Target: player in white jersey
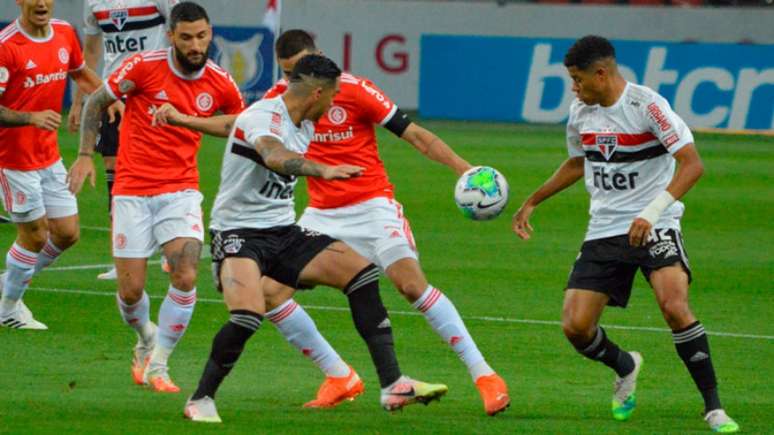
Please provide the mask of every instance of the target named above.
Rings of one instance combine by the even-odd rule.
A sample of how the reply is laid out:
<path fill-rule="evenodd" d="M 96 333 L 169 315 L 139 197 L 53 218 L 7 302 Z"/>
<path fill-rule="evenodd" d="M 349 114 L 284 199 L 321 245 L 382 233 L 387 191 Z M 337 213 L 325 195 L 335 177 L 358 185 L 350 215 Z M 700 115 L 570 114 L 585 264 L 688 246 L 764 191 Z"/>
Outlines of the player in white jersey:
<path fill-rule="evenodd" d="M 282 97 L 258 101 L 237 117 L 226 147 L 219 190 L 212 213 L 212 249 L 215 279 L 232 316 L 214 338 L 211 353 L 197 389 L 185 406 L 184 415 L 195 421 L 220 422 L 213 399 L 219 386 L 235 364 L 250 336 L 258 329 L 266 312 L 260 277 L 265 276 L 295 288 L 320 284 L 341 289 L 349 297 L 355 325 L 367 344 L 380 376 L 392 376 L 392 382 L 402 387 L 400 393 L 389 397 L 389 403 L 382 403 L 392 409 L 411 403 L 433 400 L 446 392 L 446 386 L 418 382 L 401 375 L 394 353 L 392 335 L 386 310 L 379 299 L 378 268 L 342 242 L 295 225 L 293 190 L 297 176 L 313 176 L 328 179 L 345 179 L 362 174 L 363 167 L 348 165 L 329 166 L 302 158 L 314 133 L 314 123 L 328 110 L 339 87 L 340 70 L 332 60 L 319 55 L 310 55 L 298 62 L 291 75 L 289 89 Z M 350 369 L 351 383 L 363 385 L 355 372 Z"/>
<path fill-rule="evenodd" d="M 166 33 L 171 10 L 180 0 L 84 0 L 83 5 L 83 13 L 85 41 L 84 48 L 84 60 L 89 67 L 96 70 L 101 54 L 103 63 L 102 77 L 105 81 L 127 58 L 141 51 L 150 51 L 168 47 L 169 43 Z M 108 212 L 112 210 L 112 189 L 115 173 L 115 163 L 119 145 L 118 136 L 118 128 L 123 111 L 123 102 L 117 101 L 104 113 L 96 150 L 102 155 L 108 192 Z M 78 131 L 80 122 L 83 99 L 83 92 L 77 91 L 68 118 L 70 131 Z M 101 274 L 98 279 L 116 279 L 115 267 L 109 271 Z"/>
<path fill-rule="evenodd" d="M 691 312 L 688 302 L 688 291 L 691 274 L 680 231 L 680 220 L 684 207 L 677 199 L 685 195 L 703 173 L 703 166 L 689 129 L 664 98 L 649 88 L 629 83 L 618 72 L 613 45 L 601 36 L 587 36 L 576 41 L 566 54 L 564 62 L 573 81 L 577 99 L 572 103 L 567 128 L 567 145 L 569 157 L 545 183 L 525 201 L 513 218 L 513 229 L 521 239 L 529 239 L 532 229 L 528 220 L 537 205 L 585 176 L 585 185 L 591 196 L 590 221 L 585 239 L 567 285 L 562 316 L 563 332 L 579 353 L 613 368 L 617 375 L 612 403 L 613 418 L 627 421 L 634 410 L 636 382 L 643 360 L 639 353 L 623 351 L 609 339 L 598 323 L 605 305 L 626 307 L 637 268 L 641 270 L 653 289 L 664 318 L 672 330 L 675 346 L 705 401 L 705 419 L 713 430 L 719 432 L 736 432 L 739 427 L 722 409 L 717 390 L 717 382 L 704 329 Z"/>

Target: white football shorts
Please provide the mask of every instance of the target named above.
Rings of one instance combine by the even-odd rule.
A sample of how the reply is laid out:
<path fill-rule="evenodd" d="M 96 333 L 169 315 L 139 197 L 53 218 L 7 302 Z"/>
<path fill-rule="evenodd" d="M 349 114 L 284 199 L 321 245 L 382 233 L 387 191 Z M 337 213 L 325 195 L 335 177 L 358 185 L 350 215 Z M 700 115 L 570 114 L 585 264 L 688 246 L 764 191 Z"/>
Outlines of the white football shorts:
<path fill-rule="evenodd" d="M 113 256 L 120 258 L 148 258 L 164 243 L 177 238 L 192 238 L 202 241 L 204 237 L 201 205 L 203 197 L 200 192 L 193 189 L 151 196 L 114 196 L 113 201 Z"/>
<path fill-rule="evenodd" d="M 78 211 L 77 201 L 74 195 L 69 191 L 66 179 L 68 173 L 60 159 L 59 161 L 44 169 L 26 171 L 7 169 L 0 169 L 0 189 L 5 210 L 9 213 L 13 222 L 22 223 L 34 221 L 43 217 L 54 219 L 77 215 Z"/>
<path fill-rule="evenodd" d="M 354 205 L 328 209 L 322 209 L 307 207 L 298 222 L 299 226 L 323 233 L 344 242 L 361 255 L 384 270 L 397 261 L 404 258 L 419 259 L 413 235 L 408 221 L 404 216 L 401 204 L 393 199 L 378 197 Z"/>

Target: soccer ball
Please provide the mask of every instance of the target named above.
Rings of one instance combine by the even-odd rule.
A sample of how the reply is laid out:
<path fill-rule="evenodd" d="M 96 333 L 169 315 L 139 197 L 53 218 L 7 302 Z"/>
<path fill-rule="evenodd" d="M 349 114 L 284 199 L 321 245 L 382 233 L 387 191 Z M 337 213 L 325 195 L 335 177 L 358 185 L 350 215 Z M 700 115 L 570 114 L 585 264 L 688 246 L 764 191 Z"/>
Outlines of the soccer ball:
<path fill-rule="evenodd" d="M 509 196 L 509 186 L 504 176 L 493 168 L 485 166 L 477 166 L 466 171 L 458 180 L 455 187 L 455 201 L 458 207 L 466 217 L 475 220 L 489 220 L 498 216 L 507 205 Z"/>

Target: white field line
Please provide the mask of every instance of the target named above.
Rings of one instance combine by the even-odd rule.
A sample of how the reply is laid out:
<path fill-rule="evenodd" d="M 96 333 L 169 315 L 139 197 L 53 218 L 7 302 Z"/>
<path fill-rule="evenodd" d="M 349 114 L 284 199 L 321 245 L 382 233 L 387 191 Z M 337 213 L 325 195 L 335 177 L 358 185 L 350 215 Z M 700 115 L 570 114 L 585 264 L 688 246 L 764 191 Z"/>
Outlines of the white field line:
<path fill-rule="evenodd" d="M 522 319 L 501 317 L 483 316 L 463 316 L 463 320 L 474 320 L 487 322 L 510 323 L 541 325 L 560 326 L 562 322 L 550 320 Z M 30 287 L 29 290 L 45 292 L 76 294 L 111 297 L 115 297 L 115 292 L 109 292 L 88 290 Z M 740 333 L 720 332 L 713 332 L 707 331 L 708 335 L 715 336 L 747 339 L 770 340 L 774 340 L 774 336 L 770 335 L 764 335 Z M 665 333 L 672 332 L 666 328 L 634 326 L 612 325 L 607 324 L 603 327 L 610 329 Z M 313 310 L 349 312 L 349 308 L 341 307 L 308 305 L 304 305 L 304 308 Z M 422 316 L 422 314 L 414 311 L 398 311 L 392 310 L 389 314 L 407 316 Z M 197 298 L 197 302 L 222 304 L 221 299 L 201 298 Z M 163 299 L 164 296 L 157 295 L 149 297 L 155 299 Z"/>
<path fill-rule="evenodd" d="M 107 232 L 111 232 L 111 229 L 108 227 L 89 226 L 85 225 L 80 225 L 80 228 L 83 229 L 96 231 Z"/>
<path fill-rule="evenodd" d="M 113 262 L 103 264 L 92 264 L 84 265 L 62 266 L 52 266 L 44 268 L 41 272 L 54 271 L 88 270 L 95 269 L 108 269 L 114 266 Z M 204 245 L 202 250 L 201 259 L 202 260 L 211 258 L 211 254 L 209 249 L 209 245 Z M 148 260 L 147 265 L 156 265 L 161 263 L 161 260 Z"/>

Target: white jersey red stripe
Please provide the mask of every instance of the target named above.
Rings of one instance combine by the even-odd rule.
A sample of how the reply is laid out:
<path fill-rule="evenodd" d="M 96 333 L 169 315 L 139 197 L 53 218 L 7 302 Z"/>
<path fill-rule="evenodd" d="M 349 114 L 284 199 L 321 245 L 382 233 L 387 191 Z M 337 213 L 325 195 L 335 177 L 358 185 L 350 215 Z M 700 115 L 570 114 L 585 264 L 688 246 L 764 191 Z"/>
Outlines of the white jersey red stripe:
<path fill-rule="evenodd" d="M 167 28 L 166 24 L 172 8 L 180 0 L 123 0 L 119 2 L 112 0 L 85 0 L 83 14 L 85 35 L 102 35 L 104 50 L 104 59 L 103 78 L 107 78 L 114 71 L 129 57 L 139 52 L 169 47 L 166 32 Z"/>
<path fill-rule="evenodd" d="M 693 141 L 693 136 L 681 118 L 673 112 L 667 101 L 649 88 L 628 82 L 617 103 L 607 107 L 586 105 L 577 99 L 571 104 L 567 130 L 567 147 L 570 157 L 585 157 L 584 170 L 586 188 L 591 196 L 590 212 L 591 217 L 585 239 L 590 240 L 627 234 L 634 218 L 671 182 L 675 168 L 675 160 L 672 155 Z M 679 200 L 663 212 L 655 227 L 680 229 L 679 221 L 684 211 L 684 205 Z"/>

